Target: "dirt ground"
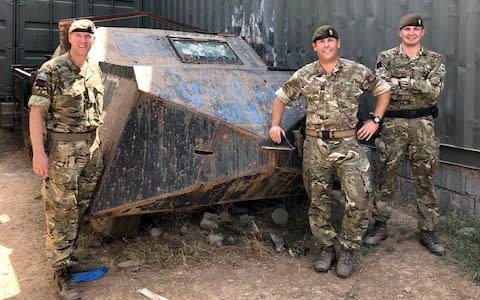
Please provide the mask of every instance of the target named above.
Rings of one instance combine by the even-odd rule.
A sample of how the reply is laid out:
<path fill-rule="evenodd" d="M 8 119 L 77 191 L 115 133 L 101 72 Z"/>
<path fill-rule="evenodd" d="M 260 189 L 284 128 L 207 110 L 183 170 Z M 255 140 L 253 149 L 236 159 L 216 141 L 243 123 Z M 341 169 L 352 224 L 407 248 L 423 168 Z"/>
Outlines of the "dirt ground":
<path fill-rule="evenodd" d="M 276 253 L 268 243 L 244 239 L 236 245 L 219 247 L 196 241 L 193 247 L 185 247 L 190 241 L 184 242 L 180 234 L 175 235 L 175 227 L 170 231 L 164 231 L 162 239 L 154 239 L 146 235 L 138 238 L 118 240 L 105 244 L 98 248 L 85 250 L 85 255 L 94 264 L 107 266 L 110 270 L 105 276 L 93 282 L 79 284 L 85 299 L 148 299 L 136 292 L 136 288 L 143 287 L 170 300 L 175 299 L 480 299 L 480 287 L 462 276 L 456 268 L 448 263 L 448 259 L 431 255 L 416 241 L 415 234 L 416 219 L 412 207 L 399 205 L 395 212 L 395 216 L 390 225 L 392 236 L 376 249 L 363 249 L 359 251 L 353 275 L 347 279 L 339 279 L 333 270 L 322 274 L 314 272 L 311 266 L 317 252 L 313 250 L 303 257 L 295 258 L 285 253 Z M 31 172 L 30 162 L 24 152 L 19 133 L 0 129 L 0 299 L 56 299 L 51 270 L 44 254 L 45 227 L 42 202 L 38 195 L 40 179 Z M 173 242 L 183 245 L 174 256 L 166 257 L 158 254 L 174 247 Z M 136 259 L 140 264 L 127 268 L 119 268 L 118 263 L 129 259 Z"/>

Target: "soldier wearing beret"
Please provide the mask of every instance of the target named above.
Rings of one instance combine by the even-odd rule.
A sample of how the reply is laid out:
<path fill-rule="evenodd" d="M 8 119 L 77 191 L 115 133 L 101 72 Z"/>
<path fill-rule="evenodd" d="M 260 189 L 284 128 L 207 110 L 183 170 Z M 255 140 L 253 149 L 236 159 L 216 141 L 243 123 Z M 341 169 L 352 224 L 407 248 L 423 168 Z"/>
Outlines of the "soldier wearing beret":
<path fill-rule="evenodd" d="M 322 25 L 315 30 L 312 37 L 312 48 L 319 59 L 306 65 L 295 72 L 292 76 L 276 93 L 272 109 L 272 125 L 269 131 L 270 138 L 276 143 L 280 143 L 284 132 L 280 125 L 285 106 L 301 97 L 304 98 L 307 112 L 306 121 L 306 137 L 303 148 L 303 173 L 304 183 L 311 202 L 308 214 L 312 232 L 321 252 L 313 267 L 318 272 L 327 272 L 336 260 L 335 244 L 339 243 L 340 252 L 336 268 L 337 276 L 345 278 L 351 275 L 353 267 L 353 251 L 360 247 L 364 233 L 368 225 L 368 203 L 367 196 L 371 190 L 369 175 L 370 166 L 366 155 L 358 140 L 369 140 L 377 130 L 381 119 L 388 105 L 390 93 L 390 87 L 388 83 L 376 77 L 373 71 L 362 65 L 353 61 L 339 57 L 341 43 L 336 29 L 330 25 Z M 332 192 L 333 174 L 337 172 L 346 198 L 345 211 L 341 232 L 336 232 L 331 221 L 333 197 Z M 377 98 L 374 112 L 371 120 L 366 121 L 360 129 L 356 131 L 358 104 L 359 97 L 366 92 L 371 92 Z"/>
<path fill-rule="evenodd" d="M 83 19 L 74 21 L 69 28 L 68 40 L 72 48 L 67 52 L 43 64 L 37 74 L 29 101 L 30 110 L 30 132 L 33 154 L 33 171 L 44 178 L 41 191 L 45 204 L 45 212 L 47 227 L 46 247 L 47 257 L 54 267 L 54 276 L 59 296 L 63 299 L 82 299 L 71 279 L 71 267 L 78 262 L 74 254 L 76 240 L 78 236 L 79 221 L 87 209 L 98 179 L 103 169 L 103 165 L 97 129 L 101 122 L 101 116 L 103 109 L 103 85 L 99 66 L 89 62 L 87 55 L 93 44 L 95 27 L 90 20 Z M 45 150 L 44 143 L 48 146 L 48 156 Z"/>
<path fill-rule="evenodd" d="M 374 207 L 372 215 L 375 221 L 373 228 L 363 241 L 369 245 L 377 245 L 388 236 L 386 223 L 391 214 L 386 202 L 392 197 L 394 181 L 398 175 L 400 166 L 406 157 L 409 161 L 415 184 L 417 196 L 418 226 L 420 230 L 420 243 L 436 256 L 445 254 L 445 248 L 439 242 L 435 233 L 436 228 L 439 222 L 440 213 L 434 188 L 433 179 L 434 172 L 439 162 L 439 140 L 435 134 L 435 125 L 434 120 L 438 114 L 437 99 L 444 86 L 444 81 L 446 72 L 441 55 L 422 46 L 421 41 L 425 33 L 423 18 L 416 14 L 408 14 L 400 19 L 399 26 L 400 46 L 381 52 L 378 56 L 376 72 L 378 76 L 389 82 L 392 87 L 392 94 L 390 103 L 384 119 L 380 137 L 376 141 L 376 149 L 378 165 L 378 170 L 374 195 Z"/>

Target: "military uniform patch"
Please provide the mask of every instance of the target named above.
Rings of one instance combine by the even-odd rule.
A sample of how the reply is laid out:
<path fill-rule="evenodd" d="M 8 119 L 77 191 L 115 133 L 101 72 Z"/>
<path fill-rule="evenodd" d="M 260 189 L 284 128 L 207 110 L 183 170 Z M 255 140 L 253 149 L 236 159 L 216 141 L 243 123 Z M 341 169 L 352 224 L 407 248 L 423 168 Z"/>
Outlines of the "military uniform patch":
<path fill-rule="evenodd" d="M 39 72 L 36 77 L 36 79 L 34 85 L 40 87 L 46 87 L 46 83 L 48 79 L 48 75 L 47 74 L 43 72 Z"/>

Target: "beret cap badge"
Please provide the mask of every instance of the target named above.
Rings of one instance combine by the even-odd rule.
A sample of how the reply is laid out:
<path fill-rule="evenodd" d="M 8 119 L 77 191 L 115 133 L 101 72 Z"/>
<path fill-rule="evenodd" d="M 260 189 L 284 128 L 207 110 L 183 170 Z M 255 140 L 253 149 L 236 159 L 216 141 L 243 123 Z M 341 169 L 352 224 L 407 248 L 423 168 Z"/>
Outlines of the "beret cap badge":
<path fill-rule="evenodd" d="M 419 26 L 424 27 L 424 23 L 422 17 L 416 14 L 415 14 L 411 13 L 413 14 L 408 14 L 402 17 L 399 22 L 399 29 L 402 29 L 403 27 L 410 26 Z"/>
<path fill-rule="evenodd" d="M 312 38 L 312 42 L 316 42 L 314 41 L 319 40 L 326 38 L 332 37 L 338 39 L 338 33 L 335 28 L 331 25 L 321 25 L 323 26 L 319 26 L 313 33 Z"/>

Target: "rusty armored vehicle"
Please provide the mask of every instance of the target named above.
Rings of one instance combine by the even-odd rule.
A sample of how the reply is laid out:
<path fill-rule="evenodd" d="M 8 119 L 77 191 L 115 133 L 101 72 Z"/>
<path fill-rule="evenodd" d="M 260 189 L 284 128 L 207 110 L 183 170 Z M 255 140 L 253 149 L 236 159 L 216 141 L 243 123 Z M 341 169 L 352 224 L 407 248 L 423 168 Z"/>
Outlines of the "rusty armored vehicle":
<path fill-rule="evenodd" d="M 112 27 L 97 27 L 95 45 L 90 52 L 90 59 L 98 61 L 104 74 L 106 118 L 100 132 L 105 156 L 105 169 L 91 204 L 91 216 L 98 220 L 109 220 L 102 225 L 110 232 L 126 230 L 121 225 L 127 218 L 153 213 L 194 208 L 202 206 L 252 200 L 304 195 L 301 168 L 301 148 L 305 114 L 302 100 L 288 107 L 281 125 L 286 129 L 286 138 L 281 145 L 273 145 L 268 136 L 271 119 L 271 107 L 275 90 L 290 77 L 291 71 L 271 71 L 247 42 L 238 36 L 152 29 Z M 64 34 L 72 20 L 65 20 L 59 24 Z"/>

